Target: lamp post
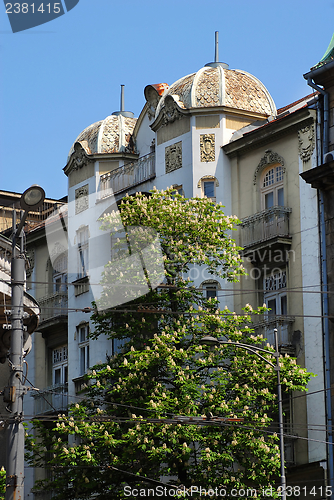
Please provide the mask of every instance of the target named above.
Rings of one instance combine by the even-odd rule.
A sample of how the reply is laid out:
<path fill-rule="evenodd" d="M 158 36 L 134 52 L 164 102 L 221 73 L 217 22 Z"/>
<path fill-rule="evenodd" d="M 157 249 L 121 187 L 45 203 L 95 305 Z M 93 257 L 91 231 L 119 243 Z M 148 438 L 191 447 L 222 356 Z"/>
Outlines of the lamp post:
<path fill-rule="evenodd" d="M 40 186 L 34 185 L 27 189 L 22 195 L 20 201 L 21 206 L 24 211 L 17 229 L 16 228 L 16 213 L 13 209 L 13 227 L 11 273 L 11 286 L 12 290 L 11 305 L 11 339 L 9 359 L 10 372 L 9 383 L 4 392 L 4 401 L 8 403 L 7 409 L 10 415 L 6 438 L 7 449 L 6 458 L 6 500 L 23 500 L 24 496 L 24 428 L 22 424 L 23 418 L 23 397 L 26 392 L 26 388 L 23 384 L 23 351 L 24 329 L 23 323 L 24 313 L 24 291 L 25 269 L 24 242 L 22 230 L 29 211 L 36 209 L 44 202 L 45 192 Z M 19 253 L 16 246 L 18 239 Z"/>
<path fill-rule="evenodd" d="M 228 341 L 219 340 L 211 336 L 206 336 L 201 339 L 201 344 L 210 346 L 219 345 L 232 345 L 256 355 L 263 360 L 277 371 L 277 382 L 278 404 L 279 428 L 280 453 L 281 475 L 280 474 L 281 481 L 281 496 L 282 500 L 286 500 L 286 481 L 284 461 L 284 443 L 283 420 L 282 392 L 280 376 L 278 341 L 277 328 L 274 329 L 275 343 L 275 352 L 272 353 L 260 347 L 252 345 Z M 264 352 L 266 354 L 270 354 L 276 358 L 276 365 L 269 361 L 262 355 L 258 351 Z"/>

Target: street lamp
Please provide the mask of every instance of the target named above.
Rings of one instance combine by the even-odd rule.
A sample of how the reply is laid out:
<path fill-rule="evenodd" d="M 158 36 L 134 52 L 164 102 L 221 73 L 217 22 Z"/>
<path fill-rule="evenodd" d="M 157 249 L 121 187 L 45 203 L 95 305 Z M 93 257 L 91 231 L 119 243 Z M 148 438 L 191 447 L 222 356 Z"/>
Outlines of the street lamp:
<path fill-rule="evenodd" d="M 277 328 L 274 329 L 275 343 L 275 352 L 273 353 L 267 350 L 257 346 L 235 342 L 219 340 L 209 335 L 202 338 L 200 342 L 205 345 L 211 346 L 224 345 L 234 346 L 238 348 L 243 349 L 256 355 L 274 368 L 277 373 L 277 388 L 278 396 L 279 430 L 280 452 L 281 476 L 281 483 L 282 493 L 281 491 L 282 500 L 286 500 L 286 482 L 284 460 L 284 444 L 283 421 L 282 391 L 280 377 L 279 353 L 278 346 L 278 341 Z M 270 354 L 276 358 L 276 365 L 269 361 L 262 355 L 258 351 L 264 352 L 266 355 Z"/>
<path fill-rule="evenodd" d="M 4 391 L 4 401 L 8 403 L 7 409 L 10 414 L 9 423 L 7 429 L 6 480 L 6 500 L 24 499 L 24 428 L 22 424 L 23 418 L 23 398 L 27 391 L 23 383 L 23 346 L 25 325 L 23 325 L 24 311 L 24 290 L 25 270 L 24 241 L 22 230 L 29 211 L 36 209 L 43 203 L 45 196 L 44 190 L 39 186 L 33 185 L 22 194 L 20 201 L 21 206 L 24 211 L 17 229 L 16 228 L 16 212 L 13 208 L 13 226 L 11 272 L 11 286 L 12 290 L 11 305 L 11 339 L 9 359 L 10 371 L 9 382 Z M 16 243 L 19 239 L 19 253 L 17 250 Z"/>

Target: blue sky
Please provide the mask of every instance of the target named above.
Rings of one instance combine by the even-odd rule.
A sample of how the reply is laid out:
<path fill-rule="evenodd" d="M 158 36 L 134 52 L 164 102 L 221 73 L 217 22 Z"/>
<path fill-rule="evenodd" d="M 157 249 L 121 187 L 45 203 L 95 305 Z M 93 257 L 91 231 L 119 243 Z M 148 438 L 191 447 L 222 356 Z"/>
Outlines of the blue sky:
<path fill-rule="evenodd" d="M 243 69 L 258 77 L 267 87 L 277 106 L 281 107 L 311 92 L 302 75 L 321 59 L 331 39 L 334 29 L 334 0 L 247 0 L 221 1 L 175 0 L 166 1 L 136 0 L 80 0 L 77 6 L 61 17 L 41 26 L 13 34 L 6 16 L 4 4 L 0 4 L 0 56 L 1 60 L 0 97 L 1 122 L 0 127 L 0 189 L 21 192 L 34 183 L 42 185 L 48 197 L 57 199 L 67 194 L 67 179 L 62 170 L 72 143 L 84 128 L 119 109 L 120 85 L 125 83 L 125 108 L 138 116 L 145 102 L 143 92 L 147 84 L 163 82 L 170 84 L 181 77 L 197 70 L 214 59 L 214 32 L 219 30 L 220 60 L 229 64 L 232 69 Z"/>

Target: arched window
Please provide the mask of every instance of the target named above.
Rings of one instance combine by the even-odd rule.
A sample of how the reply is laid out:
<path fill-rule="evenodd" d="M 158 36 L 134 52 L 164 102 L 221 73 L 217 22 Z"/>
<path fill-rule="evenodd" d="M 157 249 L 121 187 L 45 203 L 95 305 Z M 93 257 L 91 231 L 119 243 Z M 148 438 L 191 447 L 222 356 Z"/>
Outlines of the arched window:
<path fill-rule="evenodd" d="M 55 260 L 53 267 L 53 281 L 54 285 L 53 285 L 55 293 L 60 292 L 66 292 L 67 288 L 67 254 L 63 253 Z"/>
<path fill-rule="evenodd" d="M 275 206 L 284 206 L 284 169 L 280 164 L 275 166 L 271 166 L 264 170 L 261 177 L 261 187 L 262 205 L 262 209 L 268 209 Z"/>

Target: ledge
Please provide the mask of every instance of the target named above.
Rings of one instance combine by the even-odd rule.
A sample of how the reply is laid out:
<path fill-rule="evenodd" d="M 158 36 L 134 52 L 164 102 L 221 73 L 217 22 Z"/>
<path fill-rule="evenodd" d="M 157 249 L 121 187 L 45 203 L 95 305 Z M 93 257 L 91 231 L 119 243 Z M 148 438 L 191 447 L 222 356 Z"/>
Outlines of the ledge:
<path fill-rule="evenodd" d="M 334 187 L 334 160 L 329 162 L 321 165 L 306 171 L 299 174 L 307 183 L 311 184 L 312 188 L 319 189 L 328 189 Z"/>

